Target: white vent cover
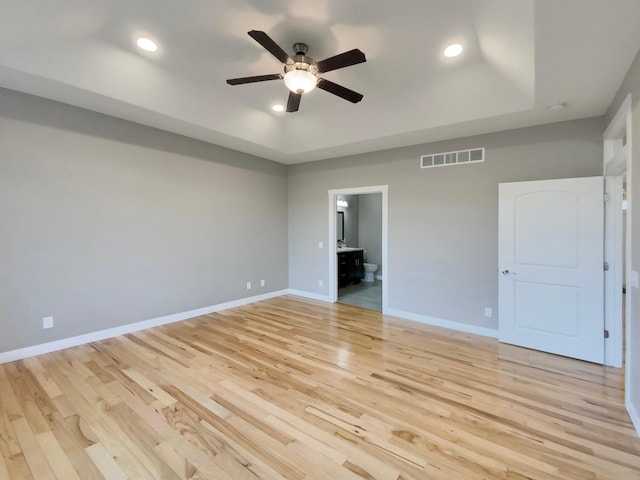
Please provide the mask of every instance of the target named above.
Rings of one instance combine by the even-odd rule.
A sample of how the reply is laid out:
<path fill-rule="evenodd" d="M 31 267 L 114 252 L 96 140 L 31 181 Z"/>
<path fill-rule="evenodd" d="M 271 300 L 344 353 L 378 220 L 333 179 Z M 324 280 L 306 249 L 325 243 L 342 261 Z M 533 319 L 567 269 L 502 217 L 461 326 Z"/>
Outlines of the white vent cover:
<path fill-rule="evenodd" d="M 453 165 L 484 162 L 485 154 L 485 148 L 472 148 L 474 149 L 463 150 L 425 155 L 421 156 L 421 168 L 428 168 Z"/>

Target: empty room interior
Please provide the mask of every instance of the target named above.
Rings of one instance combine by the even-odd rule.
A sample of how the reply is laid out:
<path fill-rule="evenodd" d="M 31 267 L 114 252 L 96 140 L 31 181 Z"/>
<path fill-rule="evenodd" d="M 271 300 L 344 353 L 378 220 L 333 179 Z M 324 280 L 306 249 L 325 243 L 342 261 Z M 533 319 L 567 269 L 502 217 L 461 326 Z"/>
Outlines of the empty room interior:
<path fill-rule="evenodd" d="M 409 0 L 400 2 L 215 0 L 17 1 L 1 2 L 0 28 L 0 479 L 148 479 L 613 480 L 640 479 L 640 291 L 640 136 L 640 2 L 636 0 Z"/>

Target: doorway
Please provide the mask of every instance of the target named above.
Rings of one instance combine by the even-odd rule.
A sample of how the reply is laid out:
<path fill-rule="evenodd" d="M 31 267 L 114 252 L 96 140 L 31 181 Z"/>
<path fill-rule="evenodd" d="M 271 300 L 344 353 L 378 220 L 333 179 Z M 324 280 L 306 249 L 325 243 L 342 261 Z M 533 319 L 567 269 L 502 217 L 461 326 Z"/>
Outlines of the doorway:
<path fill-rule="evenodd" d="M 329 266 L 329 296 L 331 302 L 339 302 L 347 296 L 355 299 L 353 303 L 347 299 L 346 303 L 356 304 L 365 308 L 380 310 L 384 313 L 388 307 L 388 298 L 389 280 L 387 255 L 388 233 L 388 185 L 379 185 L 375 186 L 328 190 L 329 222 L 328 258 Z M 371 254 L 374 255 L 369 258 L 370 252 L 365 253 L 366 249 L 352 243 L 361 244 L 359 228 L 347 225 L 350 219 L 353 224 L 354 218 L 349 219 L 349 207 L 343 206 L 349 203 L 348 198 L 359 199 L 364 195 L 372 197 L 363 197 L 363 204 L 378 203 L 381 226 L 380 232 L 373 234 L 381 237 L 372 243 L 379 242 L 379 246 L 372 247 Z M 345 290 L 339 289 L 340 283 L 338 276 L 340 271 L 339 264 L 339 256 L 353 252 L 354 258 L 353 262 L 359 269 L 359 273 L 364 274 L 363 266 L 357 263 L 379 263 L 379 270 L 375 272 L 373 285 L 364 285 L 360 287 L 356 286 L 363 281 L 351 281 Z M 368 303 L 367 295 L 380 298 L 379 303 L 380 307 L 376 308 L 373 302 Z M 338 232 L 342 228 L 342 248 L 338 248 Z M 365 227 L 363 231 L 364 238 L 370 234 Z M 345 222 L 338 226 L 338 220 L 342 216 Z M 340 198 L 342 207 L 338 208 L 337 203 Z M 342 215 L 337 214 L 340 209 Z M 364 244 L 369 243 L 363 239 Z M 378 253 L 373 253 L 374 248 Z M 357 230 L 357 234 L 352 233 Z"/>
<path fill-rule="evenodd" d="M 354 195 L 338 195 L 336 204 L 338 219 L 337 223 L 338 295 L 337 302 L 382 312 L 382 303 L 383 276 L 381 243 L 382 235 L 382 193 L 367 193 Z"/>

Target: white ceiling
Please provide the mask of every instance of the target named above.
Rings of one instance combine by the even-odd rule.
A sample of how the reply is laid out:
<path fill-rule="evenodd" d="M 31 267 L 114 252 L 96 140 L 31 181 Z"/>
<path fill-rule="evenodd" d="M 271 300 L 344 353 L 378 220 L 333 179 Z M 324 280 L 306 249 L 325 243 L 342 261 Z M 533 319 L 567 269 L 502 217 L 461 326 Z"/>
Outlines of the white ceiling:
<path fill-rule="evenodd" d="M 50 98 L 289 164 L 532 125 L 604 114 L 640 46 L 640 0 L 398 0 L 394 1 L 348 0 L 191 0 L 0 0 L 0 86 Z M 317 88 L 303 97 L 299 113 L 273 113 L 270 108 L 274 103 L 286 103 L 288 91 L 281 80 L 235 86 L 226 85 L 225 79 L 282 72 L 281 64 L 246 34 L 251 29 L 263 30 L 289 53 L 294 42 L 307 42 L 310 56 L 318 60 L 355 48 L 363 50 L 368 62 L 322 75 L 364 95 L 363 101 L 354 105 Z M 161 49 L 152 55 L 135 47 L 135 39 L 145 34 L 158 42 Z M 466 51 L 458 58 L 446 60 L 441 51 L 452 42 L 463 43 Z M 553 113 L 546 107 L 564 101 L 569 108 Z"/>

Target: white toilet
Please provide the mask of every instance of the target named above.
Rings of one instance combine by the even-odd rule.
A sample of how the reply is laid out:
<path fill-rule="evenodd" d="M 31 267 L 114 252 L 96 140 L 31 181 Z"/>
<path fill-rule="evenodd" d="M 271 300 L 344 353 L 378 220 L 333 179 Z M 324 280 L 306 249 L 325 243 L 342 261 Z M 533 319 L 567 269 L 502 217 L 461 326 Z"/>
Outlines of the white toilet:
<path fill-rule="evenodd" d="M 368 263 L 363 263 L 365 273 L 363 281 L 373 283 L 374 281 L 374 274 L 376 270 L 378 270 L 379 266 L 380 265 Z"/>

